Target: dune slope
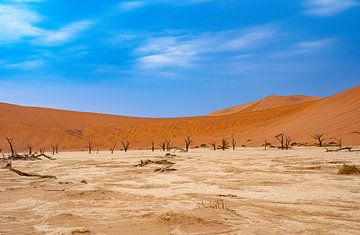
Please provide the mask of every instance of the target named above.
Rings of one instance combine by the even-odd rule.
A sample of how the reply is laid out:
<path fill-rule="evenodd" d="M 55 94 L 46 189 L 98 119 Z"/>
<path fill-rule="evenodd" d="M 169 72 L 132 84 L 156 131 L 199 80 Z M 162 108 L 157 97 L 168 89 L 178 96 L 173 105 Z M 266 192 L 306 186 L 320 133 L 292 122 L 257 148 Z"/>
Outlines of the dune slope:
<path fill-rule="evenodd" d="M 260 145 L 266 140 L 276 144 L 274 136 L 281 131 L 286 131 L 297 142 L 314 142 L 310 135 L 320 132 L 325 133 L 328 141 L 334 137 L 343 138 L 343 144 L 360 145 L 360 136 L 352 133 L 354 131 L 360 131 L 360 86 L 334 96 L 322 99 L 316 99 L 298 104 L 276 107 L 255 111 L 242 111 L 230 115 L 178 118 L 141 118 L 57 110 L 44 108 L 26 107 L 0 103 L 0 146 L 7 150 L 4 136 L 14 137 L 15 145 L 19 152 L 25 150 L 27 144 L 32 144 L 35 149 L 45 147 L 49 150 L 51 144 L 59 144 L 62 150 L 85 150 L 86 143 L 90 140 L 100 149 L 107 150 L 113 143 L 117 143 L 119 149 L 122 140 L 127 139 L 131 142 L 131 148 L 149 148 L 153 139 L 158 147 L 163 138 L 171 138 L 173 146 L 183 147 L 183 139 L 187 136 L 191 136 L 194 140 L 194 145 L 207 144 L 213 141 L 218 141 L 223 137 L 235 136 L 239 145 Z"/>
<path fill-rule="evenodd" d="M 272 108 L 277 107 L 292 105 L 317 100 L 322 98 L 318 97 L 308 96 L 299 95 L 296 95 L 292 96 L 269 96 L 263 99 L 254 102 L 250 102 L 250 103 L 232 107 L 210 113 L 209 116 L 213 116 L 226 115 L 233 114 L 239 112 L 252 111 L 256 111 L 268 109 Z"/>

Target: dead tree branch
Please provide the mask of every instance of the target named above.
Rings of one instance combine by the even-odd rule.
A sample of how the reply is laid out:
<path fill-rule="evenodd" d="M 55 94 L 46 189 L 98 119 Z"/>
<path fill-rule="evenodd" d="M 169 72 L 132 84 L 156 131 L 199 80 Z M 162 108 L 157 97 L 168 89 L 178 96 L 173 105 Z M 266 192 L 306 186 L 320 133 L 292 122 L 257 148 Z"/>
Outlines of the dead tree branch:
<path fill-rule="evenodd" d="M 220 149 L 225 150 L 229 149 L 230 147 L 228 140 L 225 138 L 223 138 L 221 142 L 221 145 L 219 147 Z"/>
<path fill-rule="evenodd" d="M 323 142 L 325 141 L 324 134 L 321 133 L 319 134 L 312 135 L 312 139 L 313 138 L 318 141 L 319 145 L 319 147 L 323 147 Z"/>
<path fill-rule="evenodd" d="M 193 141 L 190 136 L 186 138 L 185 141 L 185 151 L 188 152 L 191 144 L 193 143 Z"/>
<path fill-rule="evenodd" d="M 236 148 L 236 141 L 234 135 L 232 135 L 232 149 L 235 150 Z"/>
<path fill-rule="evenodd" d="M 286 148 L 286 150 L 290 148 L 291 142 L 291 138 L 284 133 L 286 132 L 282 132 L 275 136 L 275 137 L 279 142 L 281 146 L 279 148 L 283 150 L 285 150 Z"/>
<path fill-rule="evenodd" d="M 92 142 L 90 141 L 89 141 L 87 146 L 88 150 L 88 153 L 91 154 L 91 153 L 94 148 L 94 146 Z"/>
<path fill-rule="evenodd" d="M 130 144 L 131 143 L 127 140 L 125 140 L 121 142 L 122 145 L 125 152 L 127 152 L 129 148 Z"/>
<path fill-rule="evenodd" d="M 110 148 L 111 155 L 112 154 L 113 154 L 117 144 L 115 142 Z"/>

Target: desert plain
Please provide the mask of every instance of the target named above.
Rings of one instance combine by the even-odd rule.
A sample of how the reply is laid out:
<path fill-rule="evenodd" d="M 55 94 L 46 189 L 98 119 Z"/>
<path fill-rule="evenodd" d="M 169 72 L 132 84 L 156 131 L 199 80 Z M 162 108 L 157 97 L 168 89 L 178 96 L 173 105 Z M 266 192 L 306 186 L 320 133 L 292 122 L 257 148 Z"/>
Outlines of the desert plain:
<path fill-rule="evenodd" d="M 112 154 L 108 151 L 90 154 L 83 152 L 66 152 L 56 155 L 56 160 L 26 161 L 13 161 L 13 167 L 23 171 L 39 174 L 56 176 L 56 179 L 19 176 L 5 168 L 0 168 L 0 234 L 325 234 L 357 234 L 360 230 L 360 175 L 339 175 L 338 170 L 344 163 L 360 165 L 360 152 L 326 152 L 324 148 L 308 147 L 301 147 L 288 150 L 273 149 L 266 151 L 262 148 L 238 148 L 234 151 L 213 151 L 207 148 L 192 149 L 188 152 L 171 151 L 171 156 L 165 156 L 164 152 L 144 150 L 132 150 L 126 153 L 118 151 Z M 155 171 L 164 168 L 163 164 L 152 163 L 139 165 L 142 159 L 143 164 L 148 160 L 159 163 L 164 161 L 169 167 L 170 171 Z"/>

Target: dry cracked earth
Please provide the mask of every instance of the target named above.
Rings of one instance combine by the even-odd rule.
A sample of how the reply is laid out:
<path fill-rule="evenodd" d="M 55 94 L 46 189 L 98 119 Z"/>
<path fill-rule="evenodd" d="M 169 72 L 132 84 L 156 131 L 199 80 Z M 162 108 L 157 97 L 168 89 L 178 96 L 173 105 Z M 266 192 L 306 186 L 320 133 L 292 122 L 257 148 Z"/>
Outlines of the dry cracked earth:
<path fill-rule="evenodd" d="M 56 176 L 58 179 L 44 179 L 20 176 L 4 168 L 0 168 L 0 234 L 290 234 L 358 234 L 360 230 L 360 175 L 343 176 L 336 173 L 343 163 L 360 165 L 360 154 L 347 152 L 327 153 L 321 148 L 301 148 L 287 151 L 250 148 L 228 151 L 192 150 L 188 153 L 174 152 L 175 156 L 164 156 L 163 152 L 138 151 L 90 154 L 83 152 L 59 153 L 55 160 L 27 161 L 15 161 L 12 167 L 26 172 Z M 136 166 L 142 160 L 149 163 Z"/>

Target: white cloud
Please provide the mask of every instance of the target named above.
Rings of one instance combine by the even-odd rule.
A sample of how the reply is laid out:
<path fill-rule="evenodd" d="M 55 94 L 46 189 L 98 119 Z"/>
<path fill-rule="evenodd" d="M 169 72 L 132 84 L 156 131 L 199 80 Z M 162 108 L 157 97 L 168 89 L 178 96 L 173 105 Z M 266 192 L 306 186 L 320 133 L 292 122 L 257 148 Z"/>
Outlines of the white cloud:
<path fill-rule="evenodd" d="M 44 45 L 51 46 L 66 43 L 75 38 L 78 34 L 91 26 L 92 22 L 90 21 L 82 21 L 73 23 L 57 30 L 49 30 L 37 26 L 37 24 L 41 22 L 43 18 L 35 12 L 30 10 L 23 5 L 4 4 L 0 4 L 0 43 L 14 43 L 26 39 Z M 30 0 L 25 1 L 15 1 L 18 2 L 29 2 Z"/>
<path fill-rule="evenodd" d="M 338 14 L 342 12 L 351 8 L 359 6 L 360 4 L 357 0 L 307 0 L 305 3 L 307 10 L 304 11 L 305 14 L 307 14 L 315 16 L 329 16 Z"/>
<path fill-rule="evenodd" d="M 8 5 L 0 4 L 0 42 L 7 42 L 16 41 L 25 37 L 36 37 L 42 35 L 43 30 L 33 25 L 40 21 L 41 17 L 37 14 L 24 8 L 12 6 L 13 5 Z"/>
<path fill-rule="evenodd" d="M 62 28 L 55 31 L 44 31 L 43 34 L 36 39 L 35 42 L 41 44 L 49 45 L 49 46 L 62 44 L 70 41 L 80 34 L 83 31 L 87 29 L 92 25 L 92 21 L 81 21 L 79 22 L 73 23 L 67 26 Z"/>
<path fill-rule="evenodd" d="M 276 31 L 274 27 L 269 25 L 245 29 L 246 30 L 205 33 L 197 36 L 190 36 L 186 35 L 182 36 L 157 37 L 148 39 L 143 45 L 138 48 L 136 52 L 140 56 L 138 59 L 139 65 L 143 68 L 152 69 L 162 67 L 178 67 L 176 66 L 186 67 L 195 66 L 199 60 L 206 59 L 206 54 L 223 53 L 230 53 L 241 52 L 258 47 L 269 41 Z"/>

